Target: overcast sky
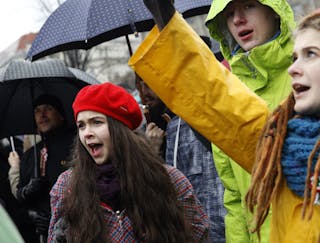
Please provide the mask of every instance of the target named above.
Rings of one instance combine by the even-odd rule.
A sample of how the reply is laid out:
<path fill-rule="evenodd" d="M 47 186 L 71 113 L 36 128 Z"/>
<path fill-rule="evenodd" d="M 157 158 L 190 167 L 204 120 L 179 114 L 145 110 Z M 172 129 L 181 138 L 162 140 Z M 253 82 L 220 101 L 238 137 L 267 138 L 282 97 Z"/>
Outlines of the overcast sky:
<path fill-rule="evenodd" d="M 38 0 L 1 0 L 0 11 L 0 29 L 1 33 L 0 36 L 0 52 L 22 36 L 23 35 L 32 32 L 36 32 L 40 29 L 46 18 L 46 15 Z M 57 0 L 46 0 L 50 6 L 56 5 Z"/>

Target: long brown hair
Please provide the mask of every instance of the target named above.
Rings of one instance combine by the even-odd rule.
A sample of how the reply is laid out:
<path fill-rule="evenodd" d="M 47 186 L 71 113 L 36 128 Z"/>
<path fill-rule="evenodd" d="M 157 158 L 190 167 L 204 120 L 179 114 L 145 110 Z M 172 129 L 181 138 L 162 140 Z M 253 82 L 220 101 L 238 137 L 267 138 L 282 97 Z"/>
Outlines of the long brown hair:
<path fill-rule="evenodd" d="M 191 235 L 189 226 L 184 217 L 183 208 L 178 204 L 176 191 L 163 164 L 160 157 L 151 151 L 153 150 L 146 141 L 144 136 L 137 134 L 121 123 L 113 118 L 107 117 L 111 141 L 112 150 L 112 154 L 110 159 L 117 171 L 120 179 L 121 191 L 121 201 L 132 224 L 136 238 L 148 242 L 191 242 Z M 78 137 L 75 147 L 75 151 L 74 165 L 68 194 L 65 199 L 64 211 L 67 223 L 69 224 L 68 237 L 68 242 L 108 242 L 106 225 L 104 223 L 102 210 L 99 204 L 100 200 L 96 189 L 95 172 L 95 164 L 91 157 L 81 143 Z"/>
<path fill-rule="evenodd" d="M 262 134 L 257 145 L 256 156 L 256 161 L 252 171 L 252 180 L 246 198 L 246 202 L 249 209 L 254 214 L 252 231 L 258 233 L 258 237 L 260 238 L 260 229 L 267 216 L 273 197 L 277 192 L 279 188 L 282 171 L 281 170 L 281 154 L 284 141 L 287 131 L 287 124 L 289 120 L 295 116 L 294 108 L 295 102 L 292 92 L 289 96 L 271 115 L 263 130 Z M 311 189 L 309 187 L 309 183 L 311 175 L 311 165 L 316 152 L 320 147 L 320 140 L 318 140 L 308 158 L 307 176 L 306 178 L 302 214 L 302 218 L 304 218 L 308 207 L 309 209 L 308 219 L 312 218 L 313 204 L 316 194 L 316 186 L 318 182 L 320 167 L 320 156 L 318 156 L 314 172 L 315 181 Z M 318 16 L 318 21 L 320 22 L 319 14 Z"/>

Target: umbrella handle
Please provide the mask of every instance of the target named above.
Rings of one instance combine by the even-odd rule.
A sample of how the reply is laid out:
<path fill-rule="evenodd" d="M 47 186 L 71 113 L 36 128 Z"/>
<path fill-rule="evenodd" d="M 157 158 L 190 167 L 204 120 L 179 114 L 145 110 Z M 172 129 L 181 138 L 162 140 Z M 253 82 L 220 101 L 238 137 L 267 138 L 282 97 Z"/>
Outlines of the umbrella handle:
<path fill-rule="evenodd" d="M 10 136 L 10 142 L 11 148 L 14 153 L 15 150 L 16 152 L 15 147 L 13 136 Z"/>
<path fill-rule="evenodd" d="M 46 242 L 45 237 L 43 234 L 40 234 L 39 239 L 40 243 L 45 243 Z"/>
<path fill-rule="evenodd" d="M 126 41 L 128 48 L 130 56 L 131 57 L 133 53 L 130 41 L 128 35 L 125 35 Z"/>

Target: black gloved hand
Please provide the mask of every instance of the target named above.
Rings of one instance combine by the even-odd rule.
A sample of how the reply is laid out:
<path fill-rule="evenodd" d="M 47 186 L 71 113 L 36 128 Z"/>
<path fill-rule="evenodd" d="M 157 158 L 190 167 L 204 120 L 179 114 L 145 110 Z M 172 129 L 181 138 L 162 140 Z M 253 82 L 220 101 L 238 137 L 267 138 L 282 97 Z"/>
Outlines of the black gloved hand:
<path fill-rule="evenodd" d="M 46 191 L 48 188 L 48 182 L 43 178 L 32 178 L 27 185 L 17 190 L 17 199 L 21 202 L 31 200 L 39 196 L 43 193 L 46 193 Z"/>
<path fill-rule="evenodd" d="M 47 213 L 42 213 L 31 210 L 28 211 L 29 216 L 32 220 L 35 226 L 37 234 L 47 236 L 48 232 L 49 225 L 50 221 L 50 215 L 46 214 Z"/>
<path fill-rule="evenodd" d="M 153 16 L 154 20 L 158 27 L 160 31 L 165 27 L 175 13 L 175 8 L 173 4 L 174 0 L 144 0 L 145 5 L 149 10 Z"/>

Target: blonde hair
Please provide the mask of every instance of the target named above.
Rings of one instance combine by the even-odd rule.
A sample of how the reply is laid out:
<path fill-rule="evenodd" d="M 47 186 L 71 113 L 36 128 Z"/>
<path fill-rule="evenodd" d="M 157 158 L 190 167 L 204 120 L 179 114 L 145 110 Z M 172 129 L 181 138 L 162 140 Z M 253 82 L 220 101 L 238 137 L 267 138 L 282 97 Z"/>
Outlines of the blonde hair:
<path fill-rule="evenodd" d="M 319 31 L 320 31 L 320 8 L 317 9 L 313 11 L 309 14 L 301 18 L 296 29 L 293 33 L 293 37 L 296 37 L 298 33 L 307 29 L 313 29 Z"/>

